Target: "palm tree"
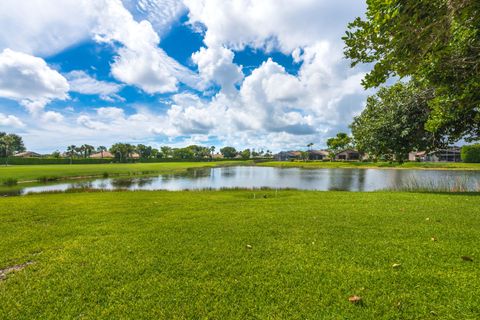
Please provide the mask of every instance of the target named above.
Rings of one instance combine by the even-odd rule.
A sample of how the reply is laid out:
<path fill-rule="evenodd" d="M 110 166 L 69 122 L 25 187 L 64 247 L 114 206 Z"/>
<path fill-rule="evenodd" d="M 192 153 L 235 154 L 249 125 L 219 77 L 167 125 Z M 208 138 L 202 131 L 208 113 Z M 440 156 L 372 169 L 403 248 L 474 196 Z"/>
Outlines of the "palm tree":
<path fill-rule="evenodd" d="M 2 141 L 5 149 L 5 166 L 8 166 L 8 162 L 9 156 L 10 148 L 15 142 L 14 138 L 13 137 L 9 135 L 4 135 L 6 136 L 2 137 Z"/>
<path fill-rule="evenodd" d="M 310 150 L 311 148 L 311 147 L 315 144 L 311 142 L 312 143 L 307 144 L 307 146 Z"/>
<path fill-rule="evenodd" d="M 103 160 L 104 154 L 104 152 L 108 150 L 107 149 L 105 146 L 100 146 L 96 149 L 98 150 L 96 151 L 101 153 L 101 157 Z"/>
<path fill-rule="evenodd" d="M 168 158 L 172 153 L 172 148 L 167 146 L 162 146 L 161 149 L 161 151 L 164 156 L 164 158 Z"/>
<path fill-rule="evenodd" d="M 210 156 L 213 160 L 214 153 L 216 148 L 214 147 L 216 146 L 212 146 L 208 149 L 210 150 Z"/>
<path fill-rule="evenodd" d="M 80 147 L 84 150 L 83 151 L 84 158 L 86 158 L 91 155 L 92 151 L 96 149 L 93 146 L 86 144 L 85 144 Z"/>
<path fill-rule="evenodd" d="M 70 164 L 72 164 L 74 155 L 75 155 L 77 148 L 75 145 L 71 145 L 67 147 L 67 154 L 69 155 L 70 159 Z"/>

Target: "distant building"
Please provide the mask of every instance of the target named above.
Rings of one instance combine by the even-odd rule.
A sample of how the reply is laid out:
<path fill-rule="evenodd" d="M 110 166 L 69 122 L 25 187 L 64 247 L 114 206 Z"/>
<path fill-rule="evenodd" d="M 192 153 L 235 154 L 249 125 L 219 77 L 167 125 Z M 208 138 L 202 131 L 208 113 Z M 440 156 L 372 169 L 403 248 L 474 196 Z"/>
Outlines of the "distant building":
<path fill-rule="evenodd" d="M 307 151 L 309 155 L 309 160 L 324 160 L 329 158 L 329 152 L 325 150 L 311 150 Z"/>
<path fill-rule="evenodd" d="M 107 158 L 114 158 L 114 155 L 111 153 L 107 151 L 105 151 L 96 153 L 90 155 L 90 158 L 96 159 Z"/>
<path fill-rule="evenodd" d="M 274 159 L 278 161 L 288 161 L 293 160 L 300 159 L 302 154 L 301 153 L 300 151 L 282 151 L 275 155 L 274 154 Z"/>
<path fill-rule="evenodd" d="M 217 153 L 213 155 L 212 158 L 215 159 L 222 159 L 224 158 L 223 154 L 219 153 Z"/>
<path fill-rule="evenodd" d="M 409 153 L 409 161 L 432 162 L 461 162 L 461 147 L 451 147 L 444 149 L 439 149 L 435 151 L 429 152 L 423 151 L 417 152 L 413 152 Z"/>
<path fill-rule="evenodd" d="M 336 160 L 344 160 L 348 161 L 355 160 L 360 160 L 361 158 L 361 154 L 356 150 L 352 149 L 348 149 L 346 150 L 345 150 L 336 154 L 335 157 Z"/>
<path fill-rule="evenodd" d="M 35 152 L 29 151 L 24 151 L 26 152 L 22 152 L 15 154 L 14 153 L 14 157 L 29 158 L 30 158 L 42 157 L 42 155 Z"/>

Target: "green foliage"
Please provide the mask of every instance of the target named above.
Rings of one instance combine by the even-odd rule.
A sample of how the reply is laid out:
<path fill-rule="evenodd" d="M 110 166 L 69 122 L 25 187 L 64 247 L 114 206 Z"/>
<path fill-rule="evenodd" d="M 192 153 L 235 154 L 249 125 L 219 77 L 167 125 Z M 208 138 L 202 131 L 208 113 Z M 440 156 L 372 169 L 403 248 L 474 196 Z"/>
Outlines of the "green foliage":
<path fill-rule="evenodd" d="M 453 142 L 464 136 L 470 139 L 478 139 L 480 131 L 480 0 L 369 0 L 365 19 L 358 18 L 350 23 L 344 39 L 346 46 L 345 55 L 352 60 L 352 66 L 362 63 L 374 63 L 373 70 L 363 79 L 363 85 L 367 88 L 377 87 L 393 76 L 404 77 L 411 77 L 418 81 L 417 87 L 433 89 L 434 94 L 429 102 L 432 111 L 426 124 L 429 130 L 435 132 L 444 131 Z"/>
<path fill-rule="evenodd" d="M 18 181 L 17 179 L 12 178 L 8 178 L 4 180 L 3 179 L 2 184 L 5 186 L 13 186 L 17 185 Z"/>
<path fill-rule="evenodd" d="M 388 88 L 381 88 L 377 94 L 368 98 L 366 108 L 361 115 L 355 118 L 351 127 L 358 149 L 369 154 L 374 159 L 384 158 L 389 159 L 395 159 L 401 162 L 408 159 L 408 152 L 430 150 L 444 145 L 439 134 L 434 134 L 426 130 L 425 126 L 430 114 L 428 102 L 433 93 L 429 91 L 418 90 L 413 83 L 404 84 L 400 82 Z"/>
<path fill-rule="evenodd" d="M 233 158 L 237 155 L 237 151 L 236 149 L 232 147 L 227 146 L 220 149 L 220 153 L 226 158 Z"/>
<path fill-rule="evenodd" d="M 147 146 L 142 144 L 138 144 L 140 145 L 137 145 L 136 150 L 142 159 L 143 158 L 149 158 L 151 157 L 153 152 L 153 148 L 151 146 Z"/>
<path fill-rule="evenodd" d="M 250 159 L 251 155 L 251 153 L 250 149 L 246 149 L 242 151 L 241 154 L 242 159 L 246 159 L 244 160 Z"/>
<path fill-rule="evenodd" d="M 109 151 L 114 155 L 116 160 L 120 162 L 126 162 L 136 150 L 135 146 L 132 145 L 127 143 L 116 143 L 110 147 Z"/>
<path fill-rule="evenodd" d="M 352 146 L 353 141 L 351 137 L 350 137 L 345 133 L 341 132 L 336 135 L 336 137 L 330 138 L 327 141 L 327 145 L 329 149 L 331 152 L 331 157 L 333 158 L 337 153 L 342 151 L 348 148 L 351 148 Z"/>
<path fill-rule="evenodd" d="M 30 261 L 31 265 L 10 273 L 0 283 L 0 319 L 318 319 L 477 319 L 480 309 L 478 301 L 480 242 L 479 197 L 468 195 L 393 193 L 363 193 L 276 191 L 261 190 L 254 199 L 252 191 L 192 192 L 117 192 L 39 195 L 20 197 L 0 198 L 0 270 Z M 352 295 L 362 296 L 365 305 L 352 305 L 347 299 Z M 462 256 L 472 256 L 473 262 L 462 260 Z"/>
<path fill-rule="evenodd" d="M 13 134 L 8 134 L 4 132 L 0 132 L 0 157 L 5 158 L 9 156 L 10 156 L 16 152 L 22 152 L 26 150 L 24 145 L 23 140 L 19 135 Z"/>
<path fill-rule="evenodd" d="M 461 150 L 461 157 L 463 162 L 468 163 L 480 163 L 480 144 L 474 144 L 476 145 L 471 145 L 463 146 Z"/>

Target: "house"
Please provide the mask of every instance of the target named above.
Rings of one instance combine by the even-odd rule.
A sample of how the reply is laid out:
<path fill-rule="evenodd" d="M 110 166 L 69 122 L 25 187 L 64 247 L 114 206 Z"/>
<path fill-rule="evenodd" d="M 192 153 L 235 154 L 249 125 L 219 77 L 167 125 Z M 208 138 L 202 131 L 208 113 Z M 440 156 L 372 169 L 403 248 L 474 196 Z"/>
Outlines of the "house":
<path fill-rule="evenodd" d="M 309 156 L 309 160 L 324 160 L 329 158 L 329 152 L 324 150 L 309 150 L 308 152 Z"/>
<path fill-rule="evenodd" d="M 24 151 L 26 152 L 22 152 L 15 154 L 14 153 L 14 157 L 29 158 L 30 158 L 42 157 L 42 155 L 35 152 L 29 151 Z"/>
<path fill-rule="evenodd" d="M 274 159 L 278 161 L 288 161 L 298 159 L 300 159 L 302 154 L 300 151 L 283 151 L 279 153 L 275 155 L 274 154 Z"/>
<path fill-rule="evenodd" d="M 219 153 L 215 153 L 217 154 L 213 154 L 212 158 L 215 159 L 222 159 L 224 158 L 223 154 Z"/>
<path fill-rule="evenodd" d="M 432 162 L 461 162 L 461 147 L 448 147 L 450 148 L 440 149 L 430 152 L 423 151 L 419 152 L 411 152 L 409 155 L 409 161 Z"/>
<path fill-rule="evenodd" d="M 114 155 L 111 153 L 107 151 L 105 151 L 96 153 L 90 155 L 90 158 L 98 159 L 105 158 L 114 158 Z"/>
<path fill-rule="evenodd" d="M 357 150 L 351 149 L 347 149 L 343 151 L 336 154 L 335 157 L 336 160 L 344 160 L 348 161 L 355 160 L 359 160 L 361 159 L 361 155 L 360 154 Z"/>
<path fill-rule="evenodd" d="M 134 159 L 139 159 L 141 158 L 140 154 L 136 153 L 131 153 L 133 154 L 130 154 L 129 158 Z"/>

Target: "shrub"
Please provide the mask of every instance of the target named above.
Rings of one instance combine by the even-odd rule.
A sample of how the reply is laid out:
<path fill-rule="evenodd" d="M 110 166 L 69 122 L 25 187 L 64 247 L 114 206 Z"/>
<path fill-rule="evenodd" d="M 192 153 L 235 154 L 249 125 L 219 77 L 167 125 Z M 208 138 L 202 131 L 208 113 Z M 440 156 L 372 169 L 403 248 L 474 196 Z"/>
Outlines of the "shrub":
<path fill-rule="evenodd" d="M 4 180 L 3 181 L 3 185 L 8 186 L 13 186 L 17 185 L 18 182 L 17 179 L 12 178 L 8 178 Z"/>
<path fill-rule="evenodd" d="M 474 144 L 476 145 L 471 145 L 463 146 L 461 150 L 461 157 L 463 162 L 468 163 L 480 163 L 480 144 Z"/>

